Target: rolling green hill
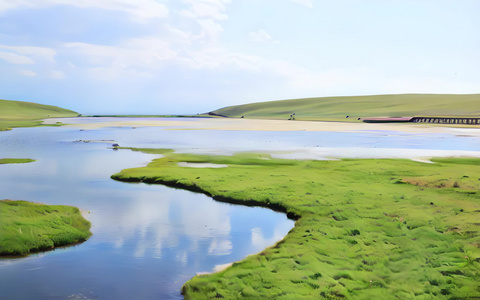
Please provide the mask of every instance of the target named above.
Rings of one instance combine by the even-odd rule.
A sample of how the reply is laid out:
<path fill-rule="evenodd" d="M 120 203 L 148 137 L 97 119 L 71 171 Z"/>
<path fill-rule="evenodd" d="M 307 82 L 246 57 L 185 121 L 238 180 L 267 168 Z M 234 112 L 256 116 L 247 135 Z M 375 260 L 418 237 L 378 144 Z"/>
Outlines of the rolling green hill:
<path fill-rule="evenodd" d="M 9 128 L 20 127 L 26 127 L 35 126 L 41 124 L 41 119 L 52 117 L 74 117 L 78 115 L 78 113 L 73 111 L 54 106 L 38 104 L 37 103 L 6 100 L 0 100 L 0 130 L 5 130 Z"/>
<path fill-rule="evenodd" d="M 403 94 L 397 95 L 354 96 L 310 98 L 263 102 L 227 107 L 216 110 L 210 113 L 230 117 L 239 117 L 265 119 L 287 119 L 295 112 L 295 120 L 346 120 L 346 116 L 349 116 L 348 120 L 355 120 L 366 117 L 421 116 L 439 115 L 444 116 L 480 116 L 480 94 L 463 95 L 431 94 Z"/>

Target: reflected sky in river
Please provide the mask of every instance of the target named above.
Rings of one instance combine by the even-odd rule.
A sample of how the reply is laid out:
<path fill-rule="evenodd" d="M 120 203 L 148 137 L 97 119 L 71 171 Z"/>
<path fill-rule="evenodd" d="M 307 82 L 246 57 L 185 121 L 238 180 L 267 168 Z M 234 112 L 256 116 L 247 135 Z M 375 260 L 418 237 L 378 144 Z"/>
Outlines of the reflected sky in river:
<path fill-rule="evenodd" d="M 103 123 L 114 126 L 115 122 L 137 124 L 145 124 L 157 122 L 163 125 L 158 127 L 133 127 L 124 125 L 108 128 L 99 128 L 95 131 L 99 138 L 116 140 L 122 146 L 131 146 L 153 148 L 171 148 L 181 152 L 193 152 L 223 154 L 229 154 L 240 151 L 275 152 L 279 151 L 284 152 L 299 153 L 299 158 L 306 158 L 319 159 L 333 157 L 369 157 L 370 149 L 375 149 L 371 157 L 417 157 L 431 154 L 435 156 L 462 155 L 479 155 L 478 150 L 480 146 L 480 128 L 447 128 L 433 127 L 438 132 L 430 133 L 426 130 L 422 130 L 422 126 L 417 126 L 418 131 L 411 128 L 407 132 L 388 130 L 378 130 L 382 125 L 372 124 L 353 124 L 362 126 L 369 125 L 370 130 L 332 131 L 262 131 L 261 126 L 259 131 L 219 130 L 239 121 L 234 119 L 207 120 L 200 118 L 141 118 L 137 119 L 129 118 L 68 118 L 59 120 L 66 123 L 79 124 L 79 129 L 85 123 Z M 136 130 L 134 135 L 123 135 L 122 132 Z M 216 130 L 201 130 L 203 126 L 216 128 Z M 336 122 L 327 122 L 328 126 Z M 396 149 L 392 155 L 391 149 Z M 434 149 L 438 152 L 428 152 Z M 323 126 L 320 121 L 318 126 Z M 112 128 L 118 129 L 112 132 Z"/>
<path fill-rule="evenodd" d="M 0 133 L 0 157 L 31 157 L 39 161 L 28 164 L 0 166 L 0 199 L 19 199 L 50 204 L 74 205 L 85 211 L 85 215 L 93 224 L 93 235 L 86 243 L 24 258 L 0 260 L 0 299 L 64 299 L 69 298 L 92 299 L 181 299 L 180 290 L 182 284 L 197 273 L 211 271 L 216 266 L 239 260 L 250 254 L 256 253 L 280 240 L 294 225 L 285 215 L 262 208 L 254 208 L 217 202 L 204 195 L 157 185 L 118 182 L 110 179 L 110 175 L 124 168 L 142 166 L 158 156 L 129 151 L 117 151 L 110 149 L 111 142 L 78 142 L 83 138 L 98 140 L 103 136 L 124 137 L 137 132 L 112 129 L 84 132 L 70 128 L 45 128 L 18 129 Z M 134 142 L 135 136 L 126 138 Z"/>
<path fill-rule="evenodd" d="M 0 165 L 0 199 L 18 199 L 51 204 L 64 204 L 80 207 L 92 224 L 93 235 L 86 243 L 24 258 L 0 260 L 0 299 L 174 299 L 181 299 L 180 290 L 183 283 L 199 272 L 210 272 L 216 266 L 240 260 L 249 254 L 256 253 L 280 240 L 293 226 L 293 222 L 281 214 L 262 208 L 253 208 L 216 202 L 204 195 L 157 185 L 118 182 L 110 179 L 110 175 L 126 168 L 143 166 L 158 156 L 129 151 L 109 149 L 113 142 L 130 147 L 169 148 L 184 152 L 229 154 L 240 151 L 275 152 L 277 156 L 320 159 L 329 158 L 335 153 L 338 157 L 389 155 L 393 157 L 440 156 L 453 153 L 466 153 L 479 156 L 480 140 L 476 135 L 442 134 L 417 134 L 382 131 L 349 132 L 261 131 L 176 130 L 168 127 L 116 127 L 82 130 L 72 127 L 19 128 L 8 132 L 0 132 L 0 157 L 25 158 L 38 159 L 34 163 L 18 165 Z M 102 122 L 102 118 L 88 121 Z M 194 118 L 181 121 L 195 122 Z"/>

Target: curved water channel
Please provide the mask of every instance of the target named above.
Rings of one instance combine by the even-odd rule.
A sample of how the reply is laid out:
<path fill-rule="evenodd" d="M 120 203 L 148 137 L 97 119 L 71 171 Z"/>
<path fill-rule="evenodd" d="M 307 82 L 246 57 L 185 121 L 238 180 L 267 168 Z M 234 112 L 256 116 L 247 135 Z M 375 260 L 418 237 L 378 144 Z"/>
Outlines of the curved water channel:
<path fill-rule="evenodd" d="M 31 158 L 39 160 L 31 164 L 15 165 L 0 165 L 0 199 L 18 199 L 53 204 L 63 204 L 76 206 L 86 211 L 86 216 L 92 223 L 93 236 L 85 243 L 23 258 L 0 259 L 0 299 L 182 299 L 180 288 L 183 283 L 199 272 L 210 272 L 216 267 L 241 259 L 250 254 L 255 253 L 283 238 L 294 225 L 285 215 L 265 209 L 219 203 L 201 194 L 155 185 L 122 183 L 111 180 L 110 175 L 125 168 L 145 165 L 157 156 L 124 150 L 116 151 L 108 148 L 114 142 L 124 146 L 158 148 L 170 148 L 183 152 L 228 153 L 239 151 L 284 151 L 276 155 L 316 158 L 357 156 L 361 153 L 375 154 L 375 149 L 383 149 L 384 156 L 424 156 L 441 151 L 470 151 L 460 153 L 479 156 L 480 142 L 476 128 L 473 135 L 459 134 L 404 134 L 381 131 L 355 132 L 295 132 L 192 130 L 164 126 L 139 128 L 115 127 L 81 130 L 75 127 L 56 127 L 22 128 L 0 133 L 0 157 Z M 102 122 L 107 119 L 77 119 L 69 122 Z"/>

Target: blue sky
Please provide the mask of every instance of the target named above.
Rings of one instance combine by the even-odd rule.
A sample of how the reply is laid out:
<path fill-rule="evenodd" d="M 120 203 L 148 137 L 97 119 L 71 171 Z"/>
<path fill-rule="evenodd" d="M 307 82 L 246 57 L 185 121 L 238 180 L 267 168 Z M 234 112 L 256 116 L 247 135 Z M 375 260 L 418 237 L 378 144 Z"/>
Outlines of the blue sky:
<path fill-rule="evenodd" d="M 261 101 L 308 97 L 352 95 L 412 93 L 480 93 L 480 0 L 168 0 L 0 0 L 0 98 L 36 102 L 61 106 L 86 114 L 114 113 L 160 114 L 205 112 L 225 106 Z"/>

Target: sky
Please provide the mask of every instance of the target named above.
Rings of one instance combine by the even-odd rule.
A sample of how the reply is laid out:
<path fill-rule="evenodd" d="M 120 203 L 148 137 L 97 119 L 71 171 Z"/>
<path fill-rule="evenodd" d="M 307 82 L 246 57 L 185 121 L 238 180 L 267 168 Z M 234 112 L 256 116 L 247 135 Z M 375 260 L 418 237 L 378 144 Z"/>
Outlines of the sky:
<path fill-rule="evenodd" d="M 83 114 L 197 114 L 232 105 L 263 101 L 310 97 L 409 93 L 432 93 L 465 94 L 480 93 L 480 0 L 105 0 L 0 0 L 0 99 L 28 101 L 65 107 Z"/>

